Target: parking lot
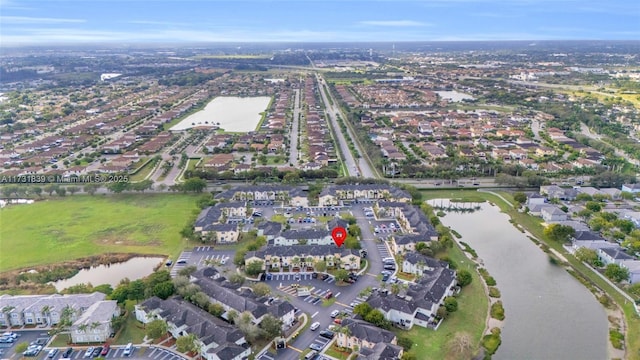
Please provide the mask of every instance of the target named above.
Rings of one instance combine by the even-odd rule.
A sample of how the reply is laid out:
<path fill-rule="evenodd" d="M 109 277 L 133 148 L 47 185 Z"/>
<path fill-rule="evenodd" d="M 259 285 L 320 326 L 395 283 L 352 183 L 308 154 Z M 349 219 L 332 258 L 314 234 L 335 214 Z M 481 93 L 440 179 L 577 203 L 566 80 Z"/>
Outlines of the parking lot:
<path fill-rule="evenodd" d="M 0 343 L 0 351 L 3 351 L 0 354 L 2 359 L 7 359 L 13 357 L 15 354 L 15 349 L 16 345 L 25 342 L 29 344 L 36 342 L 44 345 L 49 341 L 50 337 L 46 331 L 30 330 L 32 331 L 12 331 L 18 334 L 18 338 L 12 343 Z M 42 357 L 44 350 L 38 354 L 38 357 Z M 22 354 L 19 355 L 22 357 Z"/>
<path fill-rule="evenodd" d="M 173 265 L 171 269 L 171 275 L 172 277 L 176 276 L 181 269 L 188 266 L 194 266 L 201 268 L 208 266 L 215 266 L 224 271 L 225 269 L 230 270 L 236 269 L 233 263 L 234 250 L 217 250 L 210 246 L 198 246 L 189 251 L 183 251 Z"/>

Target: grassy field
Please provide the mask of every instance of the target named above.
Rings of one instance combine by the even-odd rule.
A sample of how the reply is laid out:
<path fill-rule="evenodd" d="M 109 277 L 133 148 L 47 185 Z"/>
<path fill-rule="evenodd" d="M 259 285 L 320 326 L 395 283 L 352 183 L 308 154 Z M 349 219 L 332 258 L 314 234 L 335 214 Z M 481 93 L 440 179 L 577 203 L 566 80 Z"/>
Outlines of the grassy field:
<path fill-rule="evenodd" d="M 492 202 L 499 206 L 502 212 L 508 215 L 518 224 L 529 231 L 533 236 L 545 242 L 548 246 L 561 253 L 566 257 L 573 268 L 584 277 L 611 296 L 622 309 L 624 312 L 628 330 L 626 337 L 628 358 L 633 359 L 640 359 L 640 318 L 634 310 L 633 305 L 603 280 L 594 274 L 587 267 L 565 251 L 559 243 L 547 240 L 543 233 L 542 219 L 526 214 L 517 211 L 495 195 L 488 193 L 476 192 L 474 195 L 471 191 L 457 190 L 437 190 L 435 191 L 422 191 L 424 199 L 449 198 L 468 198 L 477 202 L 479 198 Z M 513 204 L 515 203 L 510 193 L 502 191 L 495 191 Z"/>
<path fill-rule="evenodd" d="M 144 165 L 139 169 L 138 169 L 136 173 L 130 176 L 130 180 L 133 182 L 138 182 L 144 180 L 151 172 L 154 168 L 156 161 L 153 161 L 153 159 L 147 159 L 149 160 L 145 160 Z"/>
<path fill-rule="evenodd" d="M 195 204 L 196 196 L 179 194 L 128 194 L 112 196 L 77 196 L 41 201 L 31 205 L 14 206 L 0 210 L 1 225 L 0 230 L 1 247 L 0 256 L 0 271 L 39 265 L 58 263 L 65 261 L 108 252 L 121 253 L 137 253 L 177 255 L 185 245 L 179 233 L 197 209 Z"/>
<path fill-rule="evenodd" d="M 472 273 L 473 279 L 472 283 L 463 289 L 458 299 L 459 309 L 448 316 L 437 331 L 415 326 L 409 331 L 395 330 L 397 335 L 410 338 L 414 344 L 409 353 L 415 354 L 418 359 L 448 359 L 447 348 L 447 343 L 456 333 L 465 332 L 471 335 L 475 348 L 480 348 L 480 342 L 485 326 L 485 322 L 488 311 L 488 299 L 484 292 L 481 280 L 472 262 L 465 256 L 460 248 L 454 246 L 448 253 L 449 258 L 455 262 L 458 270 L 467 269 Z"/>

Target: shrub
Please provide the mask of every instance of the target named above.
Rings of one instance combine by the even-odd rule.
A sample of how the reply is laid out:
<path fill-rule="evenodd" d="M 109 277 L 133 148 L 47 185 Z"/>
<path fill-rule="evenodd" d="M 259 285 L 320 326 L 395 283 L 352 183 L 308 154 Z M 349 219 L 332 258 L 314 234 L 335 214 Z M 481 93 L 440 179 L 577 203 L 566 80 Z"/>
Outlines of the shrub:
<path fill-rule="evenodd" d="M 489 296 L 495 298 L 500 298 L 501 296 L 501 294 L 498 288 L 494 287 L 490 287 L 489 290 Z"/>
<path fill-rule="evenodd" d="M 499 320 L 503 320 L 505 319 L 505 315 L 503 306 L 501 301 L 498 301 L 493 304 L 492 304 L 490 313 L 492 318 Z"/>

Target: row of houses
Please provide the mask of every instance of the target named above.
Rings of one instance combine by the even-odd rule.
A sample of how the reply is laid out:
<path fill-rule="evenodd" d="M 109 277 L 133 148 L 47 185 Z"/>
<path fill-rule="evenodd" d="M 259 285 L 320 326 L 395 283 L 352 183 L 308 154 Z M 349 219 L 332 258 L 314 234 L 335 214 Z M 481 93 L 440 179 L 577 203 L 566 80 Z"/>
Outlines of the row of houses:
<path fill-rule="evenodd" d="M 236 360 L 245 359 L 251 354 L 251 348 L 248 344 L 242 332 L 237 328 L 221 320 L 179 297 L 175 297 L 164 300 L 154 296 L 135 306 L 136 319 L 144 324 L 159 319 L 166 321 L 170 334 L 175 338 L 192 334 L 196 336 L 196 344 L 198 348 L 198 353 L 208 360 Z"/>
<path fill-rule="evenodd" d="M 635 283 L 640 282 L 640 261 L 628 254 L 616 243 L 609 241 L 597 233 L 588 230 L 586 231 L 576 231 L 571 240 L 571 250 L 574 251 L 582 247 L 595 250 L 599 258 L 605 266 L 609 264 L 616 264 L 621 267 L 625 268 L 629 270 L 629 283 Z"/>
<path fill-rule="evenodd" d="M 240 233 L 236 224 L 231 223 L 227 223 L 227 220 L 233 218 L 246 218 L 247 214 L 247 204 L 243 201 L 235 201 L 233 202 L 222 202 L 204 209 L 199 214 L 194 224 L 194 231 L 204 237 L 211 233 L 214 237 L 213 240 L 217 243 L 228 243 L 237 241 Z"/>
<path fill-rule="evenodd" d="M 105 293 L 95 292 L 90 294 L 52 295 L 21 295 L 17 296 L 7 295 L 0 295 L 0 326 L 7 327 L 17 327 L 35 325 L 46 327 L 57 325 L 66 320 L 72 323 L 69 330 L 73 344 L 74 343 L 105 342 L 112 331 L 111 319 L 120 316 L 120 311 L 115 300 L 105 300 Z"/>
<path fill-rule="evenodd" d="M 426 257 L 422 259 L 410 256 L 421 256 L 417 254 L 407 255 L 409 258 L 403 262 L 403 272 L 411 272 L 421 276 L 415 283 L 410 283 L 406 291 L 395 294 L 379 291 L 375 292 L 367 301 L 373 308 L 380 310 L 386 319 L 392 322 L 396 326 L 408 330 L 415 325 L 426 327 L 437 327 L 437 311 L 443 304 L 445 298 L 454 294 L 457 288 L 456 272 L 444 265 Z"/>
<path fill-rule="evenodd" d="M 422 242 L 426 243 L 438 240 L 438 234 L 434 227 L 426 216 L 419 207 L 410 204 L 406 202 L 377 201 L 373 207 L 374 212 L 380 217 L 386 217 L 396 219 L 404 233 L 399 235 L 393 234 L 390 245 L 393 252 L 400 255 L 410 251 L 415 251 L 416 244 Z"/>
<path fill-rule="evenodd" d="M 345 201 L 356 201 L 371 202 L 379 200 L 384 200 L 408 203 L 412 198 L 408 192 L 399 188 L 385 184 L 360 184 L 356 185 L 333 185 L 325 187 L 321 192 L 319 196 L 319 206 L 332 206 L 339 205 Z"/>
<path fill-rule="evenodd" d="M 555 185 L 541 186 L 540 193 L 528 194 L 527 205 L 530 214 L 541 217 L 548 224 L 558 224 L 572 227 L 576 231 L 571 240 L 571 245 L 569 250 L 574 251 L 582 247 L 595 250 L 599 258 L 605 266 L 609 264 L 615 264 L 629 270 L 629 283 L 640 282 L 640 261 L 623 250 L 618 243 L 607 240 L 599 234 L 590 230 L 589 226 L 581 219 L 573 219 L 570 214 L 579 212 L 585 208 L 580 205 L 573 205 L 567 208 L 567 212 L 563 211 L 558 204 L 552 204 L 546 201 L 554 199 L 565 201 L 573 201 L 580 194 L 597 195 L 606 196 L 612 199 L 621 199 L 621 189 L 609 188 L 598 189 L 591 187 L 584 187 L 564 188 Z M 616 212 L 621 218 L 631 220 L 638 228 L 640 224 L 640 214 L 632 208 L 628 208 L 623 205 L 619 206 L 612 203 L 606 203 L 602 211 Z M 635 185 L 630 184 L 622 186 L 624 191 L 633 190 Z"/>
<path fill-rule="evenodd" d="M 269 301 L 269 297 L 260 297 L 255 295 L 252 290 L 248 288 L 244 288 L 230 282 L 224 277 L 214 268 L 209 267 L 198 270 L 191 275 L 191 282 L 199 286 L 202 291 L 208 296 L 211 303 L 217 303 L 221 305 L 226 312 L 222 314 L 222 318 L 229 320 L 229 312 L 233 311 L 238 314 L 246 312 L 250 314 L 254 323 L 259 324 L 266 315 L 269 314 L 282 321 L 284 327 L 288 327 L 292 325 L 295 318 L 294 313 L 295 309 L 288 301 L 279 299 Z"/>
<path fill-rule="evenodd" d="M 263 270 L 275 270 L 279 271 L 284 268 L 288 268 L 291 271 L 301 271 L 308 270 L 313 271 L 316 263 L 320 261 L 324 261 L 328 267 L 339 267 L 348 270 L 359 270 L 361 257 L 359 251 L 354 249 L 339 248 L 334 244 L 329 245 L 302 245 L 280 246 L 266 246 L 259 250 L 247 252 L 245 256 L 245 263 L 250 263 L 254 261 L 259 261 L 263 262 Z"/>

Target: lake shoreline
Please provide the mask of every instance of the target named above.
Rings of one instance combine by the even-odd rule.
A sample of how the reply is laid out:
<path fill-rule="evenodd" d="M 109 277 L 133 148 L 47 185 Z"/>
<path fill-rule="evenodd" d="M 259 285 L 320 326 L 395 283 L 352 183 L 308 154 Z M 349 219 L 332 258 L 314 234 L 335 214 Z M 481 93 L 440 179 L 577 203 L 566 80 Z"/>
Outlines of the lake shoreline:
<path fill-rule="evenodd" d="M 68 261 L 53 265 L 43 265 L 11 270 L 0 273 L 0 294 L 50 294 L 58 292 L 51 282 L 63 280 L 67 280 L 78 274 L 82 270 L 86 270 L 97 266 L 123 263 L 137 257 L 144 258 L 168 258 L 165 254 L 118 253 L 106 253 L 99 255 L 91 256 Z M 44 283 L 30 281 L 20 281 L 22 274 L 35 272 L 39 274 L 54 271 L 66 274 L 68 276 L 58 277 Z M 162 262 L 153 270 L 155 271 L 162 266 Z M 101 284 L 91 284 L 96 286 Z"/>
<path fill-rule="evenodd" d="M 491 242 L 487 236 L 493 237 L 496 228 L 482 232 L 482 239 L 470 236 L 468 227 L 474 228 L 482 225 L 479 220 L 461 219 L 467 215 L 450 212 L 443 219 L 448 227 L 459 230 L 463 236 L 462 240 L 468 243 L 476 250 L 481 251 L 481 255 L 475 261 L 480 267 L 484 267 L 497 277 L 498 283 L 503 296 L 501 297 L 505 304 L 505 310 L 507 317 L 514 321 L 507 324 L 503 322 L 493 321 L 489 318 L 485 330 L 485 334 L 489 334 L 494 327 L 501 328 L 506 325 L 510 330 L 502 333 L 502 345 L 496 353 L 497 357 L 511 356 L 515 353 L 530 352 L 530 355 L 536 354 L 543 356 L 554 354 L 566 353 L 566 346 L 558 345 L 554 347 L 531 347 L 525 339 L 530 338 L 519 330 L 525 323 L 531 326 L 526 319 L 532 317 L 536 319 L 538 311 L 543 311 L 540 304 L 530 296 L 514 296 L 514 294 L 524 294 L 522 286 L 527 285 L 531 295 L 539 294 L 548 300 L 556 287 L 548 285 L 549 283 L 570 285 L 566 282 L 574 282 L 573 287 L 581 287 L 580 282 L 576 283 L 574 278 L 561 275 L 557 270 L 544 276 L 540 275 L 530 276 L 523 278 L 517 284 L 513 281 L 518 271 L 531 274 L 532 267 L 539 268 L 540 263 L 547 263 L 548 252 L 543 252 L 531 258 L 534 254 L 527 250 L 530 246 L 523 246 L 521 241 L 519 245 L 516 243 L 504 244 L 505 238 L 494 238 Z M 611 325 L 603 308 L 602 313 L 582 320 L 588 322 L 591 328 L 598 330 L 585 332 L 584 336 L 591 338 L 594 345 L 593 353 L 602 352 L 602 356 L 617 356 L 620 352 L 612 352 L 608 338 L 602 339 L 602 335 L 608 333 L 608 329 Z M 489 210 L 489 205 L 496 211 L 506 215 L 505 219 L 520 233 L 524 236 L 529 235 L 509 214 L 504 212 L 499 205 L 497 210 L 493 205 L 497 205 L 492 199 L 483 209 Z M 504 267 L 514 265 L 506 265 L 496 268 L 496 257 L 500 257 L 503 252 L 511 253 L 511 260 L 518 262 L 520 267 L 514 268 L 510 271 L 506 271 Z M 582 294 L 573 300 L 582 299 L 578 306 L 587 306 L 593 310 L 602 305 L 594 303 L 592 299 L 587 300 L 586 293 L 579 292 Z M 571 307 L 564 303 L 554 302 L 557 306 L 554 317 L 567 312 Z M 566 321 L 563 325 L 557 323 L 556 329 L 569 325 Z M 522 262 L 521 255 L 530 260 Z M 502 247 L 500 251 L 496 250 L 495 246 Z M 460 225 L 460 221 L 465 222 L 466 226 Z M 551 341 L 548 339 L 540 341 L 546 342 Z M 504 236 L 516 236 L 514 234 Z M 595 342 L 596 338 L 601 340 Z M 506 344 L 508 348 L 503 349 Z M 595 300 L 599 301 L 596 295 Z M 446 221 L 447 217 L 451 221 Z M 537 249 L 541 247 L 536 245 Z M 504 226 L 508 226 L 505 222 Z M 493 262 L 493 266 L 489 265 Z"/>

